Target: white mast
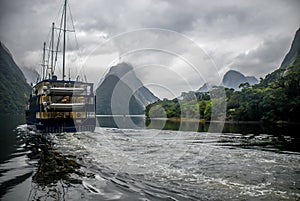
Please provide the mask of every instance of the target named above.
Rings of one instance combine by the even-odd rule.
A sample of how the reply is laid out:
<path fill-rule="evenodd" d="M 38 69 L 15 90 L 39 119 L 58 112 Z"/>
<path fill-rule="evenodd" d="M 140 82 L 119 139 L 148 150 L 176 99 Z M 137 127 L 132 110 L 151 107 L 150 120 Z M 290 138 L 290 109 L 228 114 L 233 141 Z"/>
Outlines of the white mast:
<path fill-rule="evenodd" d="M 45 59 L 46 43 L 47 42 L 44 42 L 43 49 L 43 55 L 42 70 L 42 80 L 46 79 L 45 78 L 45 68 L 46 64 Z"/>
<path fill-rule="evenodd" d="M 62 80 L 64 80 L 65 76 L 65 58 L 66 42 L 66 25 L 67 11 L 66 13 L 67 7 L 67 0 L 65 0 L 64 7 L 64 22 L 63 37 L 63 71 Z"/>
<path fill-rule="evenodd" d="M 54 55 L 54 34 L 55 24 L 53 21 L 52 26 L 52 30 L 51 45 L 51 77 L 53 76 L 54 72 L 54 61 L 53 63 Z"/>

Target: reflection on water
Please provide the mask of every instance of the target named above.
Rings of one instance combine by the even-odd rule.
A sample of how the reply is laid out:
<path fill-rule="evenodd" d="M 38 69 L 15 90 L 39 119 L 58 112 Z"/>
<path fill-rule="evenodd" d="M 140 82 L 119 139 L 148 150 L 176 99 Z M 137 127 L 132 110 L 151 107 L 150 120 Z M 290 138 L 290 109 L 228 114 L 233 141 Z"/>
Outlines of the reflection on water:
<path fill-rule="evenodd" d="M 108 116 L 97 117 L 98 125 L 101 127 L 115 128 L 128 129 L 137 128 L 156 129 L 182 131 L 189 131 L 206 132 L 211 131 L 209 122 L 204 123 L 200 123 L 188 121 L 177 121 L 161 119 L 152 119 L 150 120 L 140 116 L 114 116 L 116 117 Z M 223 128 L 223 133 L 228 133 L 251 134 L 261 134 L 284 135 L 292 135 L 297 134 L 293 131 L 300 126 L 297 124 L 276 124 L 243 122 L 235 123 L 222 123 L 214 122 L 212 127 L 218 127 Z"/>
<path fill-rule="evenodd" d="M 39 153 L 38 163 L 35 167 L 34 173 L 31 179 L 31 189 L 29 194 L 26 200 L 66 200 L 67 193 L 70 185 L 80 184 L 83 182 L 79 179 L 74 177 L 73 174 L 80 174 L 79 170 L 80 166 L 75 160 L 75 156 L 70 155 L 64 155 L 55 149 L 51 140 L 47 139 L 50 136 L 43 136 L 43 137 L 35 135 L 35 136 L 28 137 L 33 145 L 38 149 L 35 150 Z M 21 132 L 26 130 L 21 129 Z"/>
<path fill-rule="evenodd" d="M 109 115 L 105 116 L 97 117 L 97 125 L 101 127 L 115 128 L 128 129 L 138 129 L 145 128 L 145 118 L 137 115 L 127 116 L 123 115 L 125 116 L 120 115 L 118 116 L 110 116 Z"/>
<path fill-rule="evenodd" d="M 29 164 L 25 162 L 27 158 L 28 149 L 24 148 L 26 142 L 22 139 L 19 139 L 14 130 L 15 130 L 18 125 L 25 122 L 24 116 L 1 115 L 0 118 L 0 179 L 0 198 L 9 192 L 9 190 L 19 184 L 26 182 L 33 174 L 33 169 L 29 168 Z"/>
<path fill-rule="evenodd" d="M 81 182 L 70 177 L 70 174 L 74 173 L 80 166 L 75 160 L 63 155 L 57 151 L 53 149 L 52 143 L 45 139 L 39 136 L 35 136 L 31 142 L 35 141 L 35 145 L 39 150 L 39 156 L 38 167 L 35 174 L 33 175 L 32 180 L 33 182 L 39 184 L 37 185 L 45 186 L 57 183 L 60 180 L 64 180 L 65 182 L 76 183 Z"/>
<path fill-rule="evenodd" d="M 48 140 L 46 136 L 42 136 L 28 130 L 26 125 L 24 125 L 25 120 L 23 116 L 11 115 L 7 115 L 5 116 L 1 116 L 0 129 L 0 149 L 1 153 L 0 158 L 0 199 L 7 200 L 41 200 L 39 199 L 56 200 L 64 193 L 60 193 L 66 190 L 67 184 L 76 183 L 82 183 L 70 175 L 79 169 L 79 164 L 73 159 L 76 157 L 65 156 L 53 148 L 53 143 Z M 59 185 L 60 182 L 63 181 L 64 185 Z"/>
<path fill-rule="evenodd" d="M 208 129 L 209 124 L 200 124 L 196 122 L 191 122 L 185 121 L 179 122 L 181 121 L 173 121 L 167 120 L 153 119 L 151 120 L 147 119 L 146 122 L 146 128 L 151 129 L 173 130 L 190 131 L 202 131 L 200 132 L 207 131 Z"/>

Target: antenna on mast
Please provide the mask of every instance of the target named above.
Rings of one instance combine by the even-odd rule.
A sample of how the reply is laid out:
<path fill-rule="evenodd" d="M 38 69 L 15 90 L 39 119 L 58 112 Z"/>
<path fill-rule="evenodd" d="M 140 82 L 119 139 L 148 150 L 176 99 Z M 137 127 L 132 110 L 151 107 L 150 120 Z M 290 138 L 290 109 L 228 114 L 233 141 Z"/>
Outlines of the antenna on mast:
<path fill-rule="evenodd" d="M 45 56 L 46 46 L 46 42 L 44 42 L 43 47 L 43 54 L 42 69 L 42 80 L 44 80 L 45 76 L 45 65 L 46 67 L 45 60 Z"/>
<path fill-rule="evenodd" d="M 69 67 L 69 82 L 71 80 L 71 76 L 70 69 Z"/>

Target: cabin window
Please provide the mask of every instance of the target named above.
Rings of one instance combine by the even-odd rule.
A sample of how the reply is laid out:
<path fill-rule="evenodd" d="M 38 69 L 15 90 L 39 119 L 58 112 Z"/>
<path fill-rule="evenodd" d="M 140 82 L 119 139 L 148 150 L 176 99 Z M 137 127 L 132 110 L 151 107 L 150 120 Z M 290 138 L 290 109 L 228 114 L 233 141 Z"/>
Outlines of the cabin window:
<path fill-rule="evenodd" d="M 55 103 L 70 103 L 71 98 L 69 97 L 71 96 L 52 96 L 52 102 Z"/>
<path fill-rule="evenodd" d="M 40 115 L 42 119 L 47 119 L 51 118 L 51 112 L 41 112 L 41 114 Z"/>
<path fill-rule="evenodd" d="M 75 118 L 86 118 L 86 113 L 84 112 L 75 112 L 74 115 L 75 113 Z"/>
<path fill-rule="evenodd" d="M 70 112 L 65 112 L 64 114 L 64 118 L 70 118 Z"/>
<path fill-rule="evenodd" d="M 89 103 L 88 101 L 89 104 L 93 104 L 93 102 L 94 98 L 92 97 L 87 98 L 89 99 Z"/>
<path fill-rule="evenodd" d="M 54 112 L 54 118 L 64 118 L 64 112 Z"/>
<path fill-rule="evenodd" d="M 77 97 L 72 97 L 72 103 L 85 103 L 85 97 L 81 96 Z"/>
<path fill-rule="evenodd" d="M 59 101 L 62 103 L 70 103 L 70 96 L 63 96 L 61 100 Z"/>
<path fill-rule="evenodd" d="M 42 102 L 46 102 L 50 101 L 50 97 L 48 96 L 42 96 Z"/>
<path fill-rule="evenodd" d="M 95 112 L 87 112 L 87 118 L 94 118 L 95 116 Z"/>
<path fill-rule="evenodd" d="M 59 99 L 63 98 L 61 97 L 63 96 L 52 96 L 52 102 L 55 103 L 59 102 Z"/>

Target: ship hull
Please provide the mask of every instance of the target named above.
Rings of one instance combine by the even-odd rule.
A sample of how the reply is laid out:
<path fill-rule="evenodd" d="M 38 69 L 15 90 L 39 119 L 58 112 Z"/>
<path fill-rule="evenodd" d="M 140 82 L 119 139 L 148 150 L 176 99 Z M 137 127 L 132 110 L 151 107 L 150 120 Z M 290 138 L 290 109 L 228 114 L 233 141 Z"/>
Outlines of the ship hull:
<path fill-rule="evenodd" d="M 36 131 L 43 133 L 54 133 L 75 132 L 79 132 L 86 131 L 93 132 L 95 129 L 96 122 L 96 118 L 80 119 L 75 119 L 77 120 L 71 119 L 42 119 L 30 118 L 29 114 L 26 119 L 28 127 L 29 128 Z"/>

